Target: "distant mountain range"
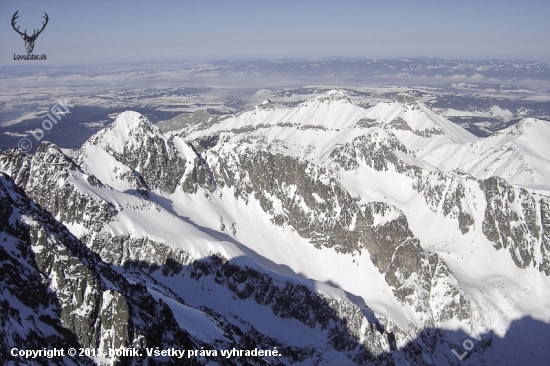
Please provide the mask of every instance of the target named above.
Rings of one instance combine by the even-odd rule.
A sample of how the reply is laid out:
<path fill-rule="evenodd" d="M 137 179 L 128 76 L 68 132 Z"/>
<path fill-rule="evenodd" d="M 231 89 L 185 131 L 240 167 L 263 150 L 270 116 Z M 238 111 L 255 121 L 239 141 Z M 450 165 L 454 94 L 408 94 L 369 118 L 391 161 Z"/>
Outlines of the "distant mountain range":
<path fill-rule="evenodd" d="M 448 60 L 437 58 L 406 58 L 390 59 L 338 58 L 331 58 L 312 61 L 302 60 L 294 60 L 272 61 L 251 59 L 247 60 L 224 60 L 207 62 L 206 65 L 211 65 L 223 72 L 268 72 L 276 74 L 294 74 L 302 76 L 310 74 L 331 76 L 331 74 L 342 76 L 357 77 L 361 80 L 366 77 L 377 78 L 403 77 L 448 78 L 464 79 L 468 78 L 482 80 L 506 81 L 537 80 L 548 82 L 550 74 L 550 63 L 512 59 L 476 60 Z M 209 69 L 205 66 L 204 71 Z"/>

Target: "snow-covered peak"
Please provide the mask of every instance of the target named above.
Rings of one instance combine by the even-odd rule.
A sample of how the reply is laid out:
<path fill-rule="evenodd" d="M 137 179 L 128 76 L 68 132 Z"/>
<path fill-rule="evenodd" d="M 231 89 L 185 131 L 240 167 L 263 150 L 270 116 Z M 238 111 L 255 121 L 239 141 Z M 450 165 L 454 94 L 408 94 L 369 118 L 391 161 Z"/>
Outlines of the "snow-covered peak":
<path fill-rule="evenodd" d="M 193 139 L 201 136 L 222 133 L 228 133 L 240 139 L 243 134 L 261 135 L 268 143 L 281 140 L 284 135 L 288 144 L 301 146 L 318 145 L 310 141 L 318 139 L 320 131 L 330 131 L 334 133 L 351 127 L 367 112 L 364 108 L 357 106 L 340 90 L 331 90 L 319 96 L 310 99 L 291 109 L 276 108 L 268 100 L 247 111 L 219 118 L 206 128 L 195 130 L 188 130 L 185 139 Z"/>
<path fill-rule="evenodd" d="M 270 100 L 265 100 L 254 108 L 256 110 L 275 110 L 275 108 L 272 104 Z"/>
<path fill-rule="evenodd" d="M 141 132 L 146 132 L 156 134 L 160 133 L 159 129 L 150 122 L 146 117 L 139 113 L 134 111 L 125 111 L 118 115 L 115 120 L 110 127 L 111 130 L 116 130 L 126 136 L 132 133 Z"/>
<path fill-rule="evenodd" d="M 119 114 L 111 125 L 95 134 L 84 144 L 83 148 L 92 145 L 97 145 L 121 153 L 123 152 L 124 147 L 139 145 L 145 138 L 157 136 L 164 137 L 161 131 L 144 116 L 138 112 L 130 111 L 126 111 Z"/>
<path fill-rule="evenodd" d="M 302 103 L 301 105 L 314 105 L 319 103 L 323 103 L 330 104 L 334 102 L 339 102 L 348 103 L 354 105 L 353 101 L 343 92 L 339 89 L 333 89 L 326 92 L 321 95 L 314 97 Z"/>
<path fill-rule="evenodd" d="M 421 157 L 439 168 L 447 170 L 459 169 L 483 179 L 495 176 L 499 176 L 516 185 L 546 191 L 550 190 L 550 146 L 548 142 L 550 138 L 550 122 L 534 118 L 525 118 L 516 124 L 483 139 L 457 147 L 443 146 Z"/>
<path fill-rule="evenodd" d="M 381 103 L 374 107 L 366 109 L 353 103 L 341 90 L 335 89 L 310 99 L 293 108 L 287 109 L 275 108 L 268 100 L 248 111 L 220 118 L 206 128 L 186 131 L 185 140 L 202 140 L 206 136 L 226 134 L 227 141 L 260 141 L 267 146 L 284 146 L 283 150 L 295 152 L 303 156 L 316 159 L 328 156 L 336 145 L 350 142 L 355 138 L 365 133 L 365 128 L 377 127 L 389 130 L 411 151 L 415 152 L 423 148 L 426 153 L 433 148 L 447 143 L 462 145 L 478 139 L 459 126 L 438 115 L 411 96 L 400 94 L 396 96 L 396 101 L 388 103 Z"/>
<path fill-rule="evenodd" d="M 549 137 L 550 127 L 550 122 L 532 117 L 528 117 L 521 120 L 517 123 L 507 128 L 497 132 L 493 135 L 500 135 L 515 136 L 519 137 L 523 136 L 531 138 L 536 138 L 538 135 L 547 139 Z"/>
<path fill-rule="evenodd" d="M 550 141 L 550 122 L 535 118 L 524 118 L 518 123 L 500 131 L 499 131 L 474 145 L 484 151 L 491 148 L 506 146 L 506 148 L 513 147 L 529 154 L 543 158 L 550 162 L 550 146 L 547 141 Z"/>
<path fill-rule="evenodd" d="M 407 94 L 399 93 L 395 97 L 393 102 L 387 103 L 380 103 L 368 110 L 366 117 L 370 120 L 378 121 L 382 126 L 394 130 L 398 138 L 412 151 L 417 151 L 421 149 L 428 150 L 443 143 L 458 144 L 466 144 L 477 140 L 478 138 L 469 132 L 434 112 L 429 108 L 418 101 L 412 96 Z"/>

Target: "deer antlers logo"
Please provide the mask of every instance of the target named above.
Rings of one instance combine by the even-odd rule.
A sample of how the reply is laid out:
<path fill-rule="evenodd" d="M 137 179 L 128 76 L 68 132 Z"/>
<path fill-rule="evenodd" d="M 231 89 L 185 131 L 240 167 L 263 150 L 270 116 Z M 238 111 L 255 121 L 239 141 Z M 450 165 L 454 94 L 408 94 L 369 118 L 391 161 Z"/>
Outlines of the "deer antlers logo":
<path fill-rule="evenodd" d="M 34 48 L 35 42 L 39 34 L 43 31 L 47 24 L 49 19 L 48 15 L 45 13 L 44 17 L 45 21 L 42 25 L 42 28 L 39 30 L 34 30 L 33 34 L 30 37 L 27 33 L 27 29 L 23 32 L 19 31 L 19 26 L 16 27 L 16 21 L 19 16 L 17 10 L 12 18 L 12 21 L 11 21 L 13 29 L 18 33 L 19 33 L 25 42 L 25 45 L 27 53 L 30 54 L 32 53 Z"/>

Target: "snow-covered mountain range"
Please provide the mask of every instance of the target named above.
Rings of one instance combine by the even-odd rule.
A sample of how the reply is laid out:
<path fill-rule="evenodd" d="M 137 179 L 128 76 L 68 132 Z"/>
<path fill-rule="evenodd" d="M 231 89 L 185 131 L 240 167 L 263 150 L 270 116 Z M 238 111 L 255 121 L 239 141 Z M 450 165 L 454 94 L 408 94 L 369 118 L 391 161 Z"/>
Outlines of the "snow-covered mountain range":
<path fill-rule="evenodd" d="M 550 176 L 550 122 L 532 117 L 482 140 L 453 123 L 408 94 L 397 94 L 393 101 L 366 108 L 358 106 L 340 90 L 333 90 L 284 110 L 266 101 L 242 113 L 204 118 L 179 130 L 164 133 L 138 112 L 122 112 L 111 125 L 93 135 L 78 151 L 68 151 L 44 141 L 33 155 L 10 149 L 0 155 L 1 245 L 3 343 L 0 360 L 16 362 L 7 351 L 36 338 L 37 347 L 51 347 L 63 343 L 103 349 L 150 346 L 218 350 L 217 354 L 188 359 L 191 364 L 424 365 L 542 364 L 550 357 Z M 279 356 L 223 358 L 219 349 L 277 349 Z M 138 359 L 121 358 L 124 363 L 177 364 L 181 359 L 145 357 Z M 55 360 L 58 364 L 115 362 L 111 357 Z"/>
<path fill-rule="evenodd" d="M 382 102 L 389 102 L 397 92 L 405 92 L 411 94 L 442 116 L 460 125 L 477 136 L 485 136 L 515 124 L 523 117 L 550 118 L 550 63 L 509 59 L 481 60 L 449 60 L 422 57 L 407 59 L 383 59 L 337 58 L 308 60 L 284 59 L 280 60 L 238 59 L 117 64 L 80 67 L 76 66 L 38 66 L 31 71 L 25 65 L 0 67 L 0 152 L 17 146 L 21 138 L 32 138 L 31 131 L 38 129 L 59 100 L 68 101 L 71 107 L 52 131 L 44 129 L 45 139 L 65 148 L 78 148 L 91 136 L 111 123 L 117 115 L 126 110 L 133 110 L 142 114 L 155 124 L 161 122 L 182 122 L 198 111 L 215 115 L 235 113 L 248 109 L 269 98 L 278 108 L 291 108 L 311 98 L 339 86 L 359 106 L 367 108 Z M 34 152 L 39 144 L 34 144 L 29 152 Z"/>

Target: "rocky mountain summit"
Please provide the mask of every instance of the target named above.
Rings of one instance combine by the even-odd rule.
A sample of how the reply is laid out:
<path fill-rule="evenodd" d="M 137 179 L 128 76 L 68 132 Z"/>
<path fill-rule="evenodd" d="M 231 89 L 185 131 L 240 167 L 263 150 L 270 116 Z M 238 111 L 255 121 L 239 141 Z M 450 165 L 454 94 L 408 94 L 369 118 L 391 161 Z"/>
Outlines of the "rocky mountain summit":
<path fill-rule="evenodd" d="M 32 156 L 15 149 L 0 154 L 2 217 L 3 324 L 12 324 L 5 331 L 2 359 L 14 361 L 6 350 L 28 344 L 31 332 L 40 348 L 63 344 L 106 349 L 149 346 L 211 351 L 186 361 L 192 364 L 478 365 L 499 362 L 536 363 L 549 356 L 550 348 L 531 349 L 549 336 L 550 285 L 550 157 L 545 144 L 550 122 L 529 118 L 507 130 L 481 140 L 434 112 L 410 95 L 398 93 L 392 101 L 365 110 L 337 89 L 287 109 L 279 109 L 267 101 L 247 111 L 219 117 L 205 114 L 162 131 L 137 112 L 122 112 L 111 125 L 95 134 L 77 152 L 69 153 L 45 141 Z M 82 363 L 179 364 L 180 359 L 119 357 L 56 359 L 57 364 Z M 221 357 L 221 350 L 278 349 L 274 357 Z M 26 284 L 47 301 L 31 301 L 22 295 Z M 515 324 L 525 318 L 535 321 L 532 333 Z"/>

